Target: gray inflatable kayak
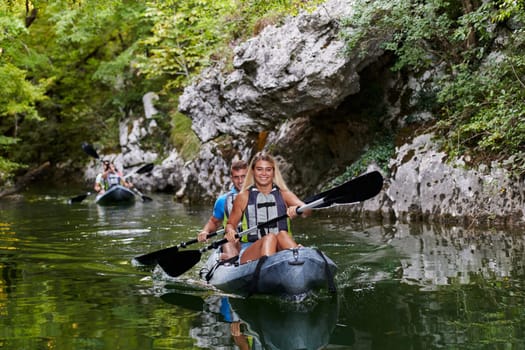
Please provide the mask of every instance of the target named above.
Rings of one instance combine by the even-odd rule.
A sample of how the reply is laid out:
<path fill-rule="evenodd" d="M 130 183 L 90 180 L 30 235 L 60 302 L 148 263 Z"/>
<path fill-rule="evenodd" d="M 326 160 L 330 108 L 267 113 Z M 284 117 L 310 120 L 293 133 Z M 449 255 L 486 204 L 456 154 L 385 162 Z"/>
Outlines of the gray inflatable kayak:
<path fill-rule="evenodd" d="M 95 200 L 97 204 L 102 205 L 124 205 L 133 204 L 135 201 L 135 193 L 131 190 L 124 186 L 120 185 L 115 185 L 110 188 L 102 194 L 97 196 Z"/>
<path fill-rule="evenodd" d="M 295 249 L 283 250 L 271 256 L 239 265 L 235 263 L 219 263 L 219 251 L 215 249 L 200 272 L 202 278 L 215 287 L 225 292 L 241 295 L 263 294 L 285 296 L 296 296 L 303 295 L 316 290 L 327 288 L 335 293 L 334 277 L 338 268 L 334 262 L 318 249 L 301 247 Z"/>

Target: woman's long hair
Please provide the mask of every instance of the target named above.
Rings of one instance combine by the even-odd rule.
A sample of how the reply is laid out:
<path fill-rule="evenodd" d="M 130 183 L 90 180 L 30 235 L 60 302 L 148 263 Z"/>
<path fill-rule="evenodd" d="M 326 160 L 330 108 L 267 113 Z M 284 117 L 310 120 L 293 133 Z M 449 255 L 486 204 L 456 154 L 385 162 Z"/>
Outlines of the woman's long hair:
<path fill-rule="evenodd" d="M 252 159 L 248 170 L 244 184 L 242 189 L 243 191 L 247 189 L 251 186 L 255 184 L 254 177 L 254 170 L 255 166 L 258 161 L 267 161 L 271 163 L 274 169 L 274 174 L 273 183 L 278 186 L 282 190 L 289 190 L 285 182 L 279 169 L 278 165 L 273 157 L 267 153 L 263 151 L 257 153 Z"/>

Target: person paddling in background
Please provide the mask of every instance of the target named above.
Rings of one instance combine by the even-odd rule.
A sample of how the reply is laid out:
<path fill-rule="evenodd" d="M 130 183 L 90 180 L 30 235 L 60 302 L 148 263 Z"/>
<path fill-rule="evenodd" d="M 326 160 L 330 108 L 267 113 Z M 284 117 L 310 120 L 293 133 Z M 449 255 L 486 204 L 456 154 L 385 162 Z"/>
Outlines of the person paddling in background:
<path fill-rule="evenodd" d="M 214 205 L 213 213 L 212 215 L 197 237 L 199 242 L 203 242 L 207 241 L 207 235 L 212 232 L 216 231 L 221 226 L 225 225 L 232 208 L 235 196 L 239 193 L 243 186 L 248 170 L 248 163 L 242 160 L 232 162 L 230 169 L 230 177 L 233 185 L 230 191 L 218 197 Z M 226 260 L 238 256 L 240 249 L 240 242 L 229 242 L 221 246 L 222 249 L 221 260 Z"/>
<path fill-rule="evenodd" d="M 103 172 L 98 174 L 96 178 L 94 187 L 95 191 L 101 194 L 108 190 L 111 187 L 119 184 L 129 188 L 133 187 L 132 183 L 125 181 L 121 172 L 117 170 L 113 162 L 106 160 L 103 163 Z"/>
<path fill-rule="evenodd" d="M 236 235 L 236 228 L 241 219 L 245 225 L 244 230 L 286 214 L 291 219 L 297 217 L 297 208 L 305 204 L 295 194 L 288 189 L 283 179 L 277 164 L 272 156 L 264 152 L 258 152 L 251 161 L 242 190 L 236 197 L 226 227 L 226 239 L 230 242 L 237 242 Z M 260 231 L 242 237 L 242 246 L 240 258 L 240 264 L 257 259 L 263 256 L 269 256 L 281 250 L 299 247 L 290 234 L 288 219 L 285 218 L 269 227 L 264 227 Z M 302 216 L 310 216 L 311 208 L 303 212 Z"/>

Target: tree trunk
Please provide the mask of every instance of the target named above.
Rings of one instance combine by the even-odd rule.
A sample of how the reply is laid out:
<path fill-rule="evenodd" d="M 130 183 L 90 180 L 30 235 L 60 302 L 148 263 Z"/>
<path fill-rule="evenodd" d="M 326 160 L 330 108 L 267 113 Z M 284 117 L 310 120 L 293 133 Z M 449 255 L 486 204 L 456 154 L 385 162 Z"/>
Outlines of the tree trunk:
<path fill-rule="evenodd" d="M 469 49 L 476 46 L 477 45 L 477 41 L 474 27 L 471 25 L 469 25 L 469 33 L 467 38 L 466 45 L 467 49 Z M 475 5 L 472 0 L 462 0 L 462 3 L 464 14 L 468 14 L 474 11 Z"/>
<path fill-rule="evenodd" d="M 35 169 L 30 170 L 24 175 L 18 179 L 14 187 L 5 189 L 0 192 L 0 198 L 17 193 L 24 188 L 30 183 L 43 173 L 50 166 L 50 162 L 47 161 Z"/>

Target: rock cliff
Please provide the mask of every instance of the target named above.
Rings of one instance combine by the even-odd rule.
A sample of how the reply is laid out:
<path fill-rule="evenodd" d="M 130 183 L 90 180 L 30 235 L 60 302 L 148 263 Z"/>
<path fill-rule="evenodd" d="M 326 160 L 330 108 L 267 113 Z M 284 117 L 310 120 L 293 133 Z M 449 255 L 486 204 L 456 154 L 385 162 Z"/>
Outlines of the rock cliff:
<path fill-rule="evenodd" d="M 228 166 L 233 159 L 243 158 L 247 160 L 258 150 L 265 149 L 277 157 L 289 186 L 301 196 L 315 193 L 362 155 L 378 135 L 391 129 L 402 127 L 409 118 L 419 123 L 433 119 L 429 112 L 415 108 L 414 97 L 422 91 L 432 71 L 417 78 L 391 73 L 391 57 L 379 47 L 386 37 L 365 38 L 366 57 L 358 53 L 343 55 L 344 44 L 340 36 L 340 21 L 352 12 L 352 0 L 330 0 L 313 12 L 286 19 L 282 25 L 269 25 L 259 35 L 236 47 L 232 70 L 228 71 L 219 66 L 209 68 L 186 88 L 179 102 L 179 110 L 192 119 L 193 130 L 202 143 L 198 156 L 185 162 L 175 149 L 166 156 L 141 150 L 141 142 L 156 126 L 151 120 L 156 112 L 151 95 L 145 102 L 146 117 L 124 121 L 121 126 L 122 166 L 129 169 L 155 159 L 158 165 L 150 176 L 136 179 L 143 188 L 154 191 L 173 191 L 178 197 L 193 200 L 211 200 L 228 187 Z M 469 223 L 494 223 L 525 224 L 522 184 L 503 169 L 502 164 L 493 164 L 471 167 L 465 159 L 447 159 L 429 134 L 408 136 L 406 144 L 399 146 L 390 164 L 390 174 L 386 174 L 385 189 L 381 195 L 348 211 L 389 220 L 411 221 L 420 219 Z"/>

